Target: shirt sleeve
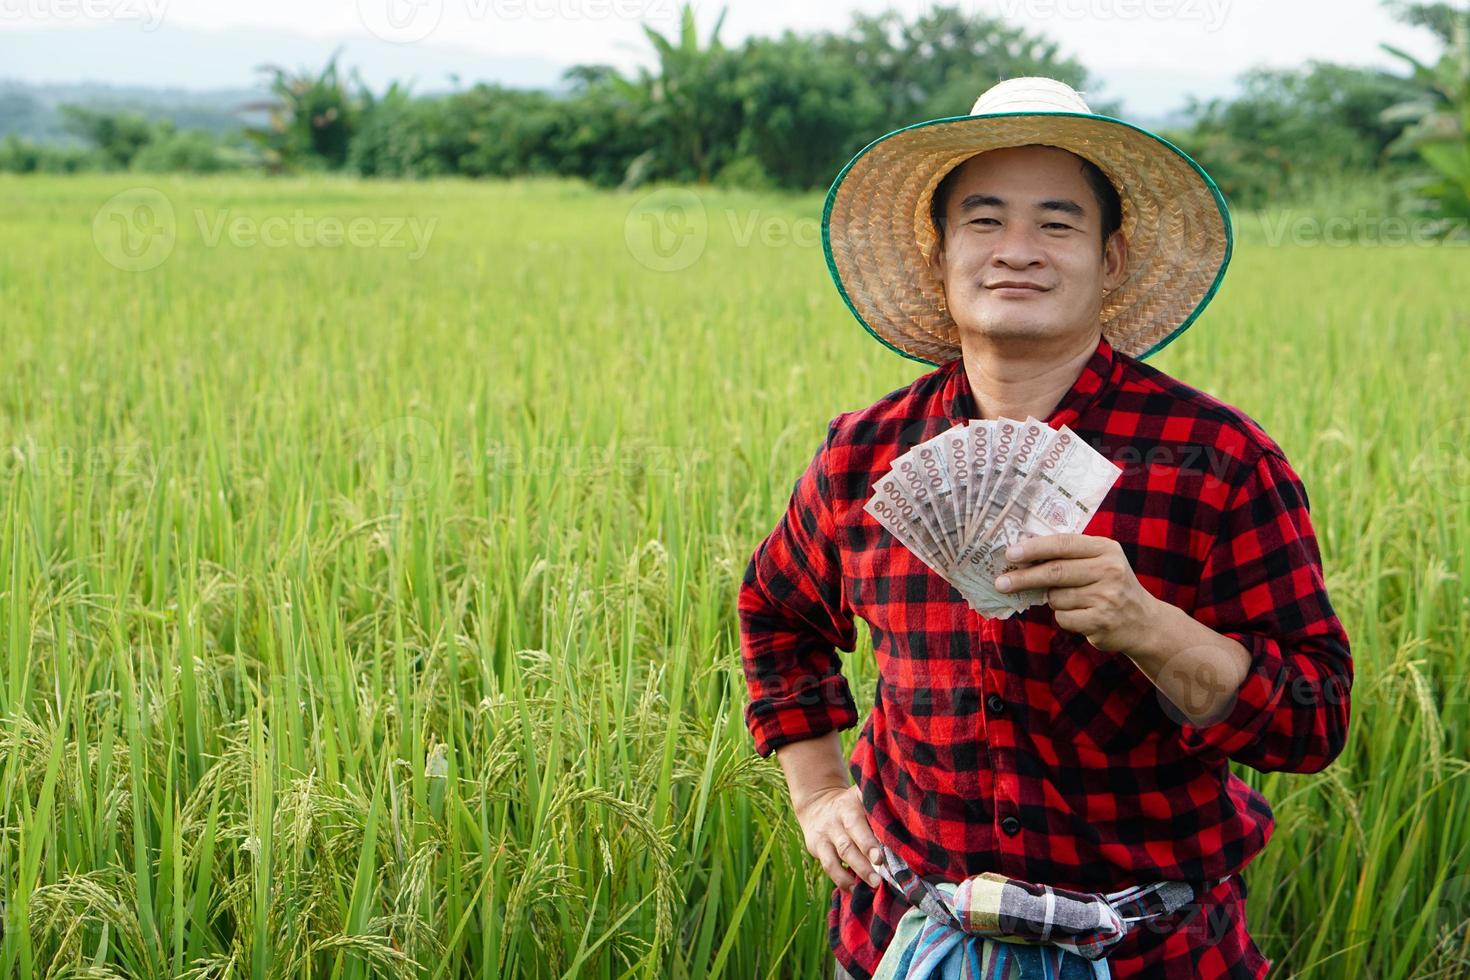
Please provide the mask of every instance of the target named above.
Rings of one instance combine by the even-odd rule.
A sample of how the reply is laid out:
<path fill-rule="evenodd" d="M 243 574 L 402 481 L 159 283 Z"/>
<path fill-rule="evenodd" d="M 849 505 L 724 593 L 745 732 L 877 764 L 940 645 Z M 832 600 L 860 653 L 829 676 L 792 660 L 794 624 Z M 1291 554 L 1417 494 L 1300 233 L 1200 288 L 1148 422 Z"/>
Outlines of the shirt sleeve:
<path fill-rule="evenodd" d="M 829 425 L 827 437 L 794 486 L 786 511 L 750 559 L 738 596 L 741 654 L 750 699 L 743 712 L 758 754 L 765 758 L 780 746 L 857 725 L 857 710 L 835 650 L 854 651 L 857 633 L 843 586 L 838 537 L 829 502 L 830 489 L 826 469 L 833 425 Z"/>
<path fill-rule="evenodd" d="M 1353 668 L 1348 638 L 1329 602 L 1305 489 L 1283 456 L 1267 449 L 1233 495 L 1221 520 L 1219 535 L 1203 565 L 1194 618 L 1240 643 L 1251 653 L 1251 666 L 1226 716 L 1203 727 L 1182 723 L 1181 741 L 1187 752 L 1216 761 L 1228 758 L 1260 771 L 1320 772 L 1336 758 L 1346 742 Z"/>

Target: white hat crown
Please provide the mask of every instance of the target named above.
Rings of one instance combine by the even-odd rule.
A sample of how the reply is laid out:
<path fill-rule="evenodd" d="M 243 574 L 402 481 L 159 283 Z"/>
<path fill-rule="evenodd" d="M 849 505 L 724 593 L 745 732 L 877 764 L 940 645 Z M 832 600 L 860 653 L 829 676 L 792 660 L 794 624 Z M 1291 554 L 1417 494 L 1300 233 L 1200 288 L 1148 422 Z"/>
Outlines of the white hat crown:
<path fill-rule="evenodd" d="M 970 115 L 1018 112 L 1066 112 L 1091 113 L 1090 108 L 1078 92 L 1063 82 L 1046 77 L 1020 77 L 1002 81 L 983 92 L 973 106 Z"/>

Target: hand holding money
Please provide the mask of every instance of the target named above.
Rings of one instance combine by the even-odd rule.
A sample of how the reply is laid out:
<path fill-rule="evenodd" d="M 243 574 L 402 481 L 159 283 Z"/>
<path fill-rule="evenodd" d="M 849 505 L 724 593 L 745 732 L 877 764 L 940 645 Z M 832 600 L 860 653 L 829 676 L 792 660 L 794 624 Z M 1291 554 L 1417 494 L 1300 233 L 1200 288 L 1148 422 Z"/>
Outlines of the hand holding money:
<path fill-rule="evenodd" d="M 1188 614 L 1180 618 L 1178 609 L 1156 598 L 1138 579 L 1120 543 L 1109 537 L 1069 533 L 1039 536 L 1018 542 L 1006 548 L 1005 556 L 1023 567 L 1002 575 L 993 583 L 1001 593 L 1042 588 L 1059 628 L 1084 636 L 1097 650 L 1123 652 L 1136 660 L 1156 657 L 1160 649 L 1180 645 L 1172 635 L 1177 625 L 1193 631 Z"/>
<path fill-rule="evenodd" d="M 1018 567 L 1003 555 L 1009 545 L 1027 538 L 1058 533 L 1080 533 L 1122 471 L 1095 451 L 1065 425 L 1056 430 L 1036 418 L 1019 421 L 1003 418 L 995 420 L 970 420 L 916 446 L 894 460 L 889 471 L 873 485 L 874 495 L 863 508 L 899 541 L 960 591 L 971 608 L 988 617 L 1003 618 L 1046 599 L 1041 588 L 1001 594 L 994 586 L 995 577 Z"/>

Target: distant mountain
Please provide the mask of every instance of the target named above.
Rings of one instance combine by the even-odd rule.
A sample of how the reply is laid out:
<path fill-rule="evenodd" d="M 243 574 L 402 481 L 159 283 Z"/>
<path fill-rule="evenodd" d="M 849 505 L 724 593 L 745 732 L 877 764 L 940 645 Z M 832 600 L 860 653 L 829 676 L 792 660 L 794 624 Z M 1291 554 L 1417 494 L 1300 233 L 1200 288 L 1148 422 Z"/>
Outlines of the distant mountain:
<path fill-rule="evenodd" d="M 151 119 L 171 118 L 179 129 L 202 128 L 219 134 L 263 122 L 263 113 L 243 112 L 242 106 L 268 97 L 261 65 L 274 64 L 289 70 L 319 71 L 340 47 L 339 67 L 345 74 L 355 68 L 366 87 L 378 93 L 397 80 L 419 95 L 468 87 L 484 80 L 510 87 L 562 91 L 565 66 L 544 59 L 491 57 L 462 47 L 391 43 L 371 37 L 315 38 L 267 30 L 245 29 L 215 32 L 164 26 L 149 31 L 123 22 L 79 28 L 0 31 L 0 138 L 11 132 L 41 142 L 75 145 L 80 141 L 63 129 L 59 106 L 70 102 L 100 109 L 136 111 Z"/>
<path fill-rule="evenodd" d="M 414 82 L 413 91 L 420 94 L 491 81 L 514 88 L 561 89 L 561 73 L 570 66 L 539 57 L 508 57 L 489 55 L 461 46 L 426 43 L 396 44 L 367 35 L 320 38 L 264 29 L 199 30 L 163 24 L 150 31 L 126 22 L 106 22 L 85 27 L 0 30 L 0 76 L 30 83 L 64 83 L 87 82 L 119 86 L 168 87 L 201 90 L 249 88 L 257 83 L 260 64 L 273 63 L 291 70 L 302 68 L 319 70 L 341 46 L 340 68 L 358 68 L 366 85 L 378 92 L 394 81 Z"/>
<path fill-rule="evenodd" d="M 1188 124 L 1189 118 L 1185 112 L 1187 101 L 1191 96 L 1205 102 L 1212 98 L 1234 98 L 1240 94 L 1238 81 L 1234 75 L 1205 69 L 1185 70 L 1151 67 L 1117 66 L 1088 66 L 1090 75 L 1102 83 L 1098 98 L 1121 99 L 1125 108 L 1123 115 L 1125 120 L 1155 131 Z"/>
<path fill-rule="evenodd" d="M 65 145 L 80 145 L 83 141 L 64 129 L 60 106 L 71 103 L 105 111 L 132 111 L 152 120 L 171 119 L 178 129 L 203 129 L 220 136 L 248 125 L 263 125 L 266 114 L 261 111 L 246 111 L 241 107 L 268 98 L 265 88 L 192 91 L 176 88 L 149 88 L 134 86 L 112 86 L 88 83 L 30 85 L 23 82 L 0 80 L 0 138 L 11 133 L 38 142 Z"/>

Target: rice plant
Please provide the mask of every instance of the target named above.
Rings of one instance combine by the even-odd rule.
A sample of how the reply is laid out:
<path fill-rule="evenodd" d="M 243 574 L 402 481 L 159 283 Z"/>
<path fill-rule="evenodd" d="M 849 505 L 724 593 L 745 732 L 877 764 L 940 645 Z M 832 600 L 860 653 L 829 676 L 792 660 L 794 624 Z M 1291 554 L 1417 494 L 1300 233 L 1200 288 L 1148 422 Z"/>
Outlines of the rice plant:
<path fill-rule="evenodd" d="M 0 974 L 31 977 L 826 977 L 829 882 L 804 849 L 777 763 L 755 757 L 745 727 L 734 599 L 747 557 L 774 522 L 833 414 L 867 404 L 925 370 L 877 346 L 849 316 L 827 278 L 818 233 L 821 199 L 672 188 L 616 195 L 565 181 L 365 183 L 336 179 L 0 178 L 0 657 Z M 1282 444 L 1306 484 L 1336 607 L 1351 635 L 1357 671 L 1351 741 L 1337 762 L 1319 775 L 1239 773 L 1272 800 L 1279 826 L 1247 873 L 1251 931 L 1279 974 L 1318 978 L 1458 976 L 1470 969 L 1470 616 L 1469 309 L 1465 248 L 1265 236 L 1266 217 L 1244 221 L 1231 272 L 1207 314 L 1151 363 L 1246 410 Z M 844 668 L 865 711 L 876 681 L 867 636 Z"/>

